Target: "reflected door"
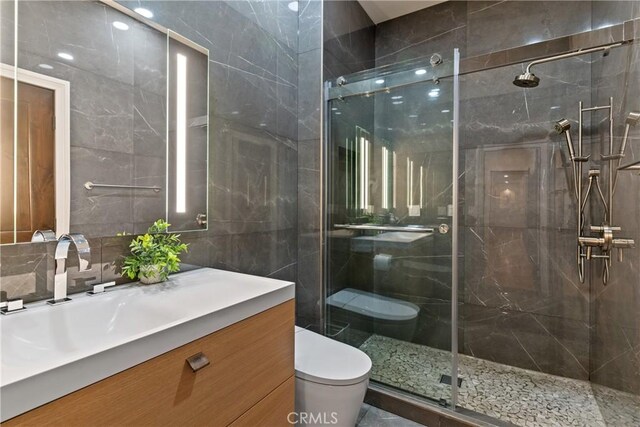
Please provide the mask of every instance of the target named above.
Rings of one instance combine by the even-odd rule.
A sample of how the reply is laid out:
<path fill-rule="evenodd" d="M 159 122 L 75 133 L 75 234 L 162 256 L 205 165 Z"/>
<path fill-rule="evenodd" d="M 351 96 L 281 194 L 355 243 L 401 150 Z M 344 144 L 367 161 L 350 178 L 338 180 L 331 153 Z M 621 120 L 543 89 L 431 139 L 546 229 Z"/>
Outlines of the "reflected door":
<path fill-rule="evenodd" d="M 1 153 L 0 218 L 0 243 L 28 242 L 36 230 L 55 230 L 55 181 L 54 158 L 55 154 L 54 101 L 54 94 L 52 90 L 24 83 L 18 81 L 17 138 L 14 145 L 14 80 L 6 77 L 1 77 L 0 95 L 2 104 L 0 108 L 1 121 L 0 126 L 1 132 L 0 149 Z"/>

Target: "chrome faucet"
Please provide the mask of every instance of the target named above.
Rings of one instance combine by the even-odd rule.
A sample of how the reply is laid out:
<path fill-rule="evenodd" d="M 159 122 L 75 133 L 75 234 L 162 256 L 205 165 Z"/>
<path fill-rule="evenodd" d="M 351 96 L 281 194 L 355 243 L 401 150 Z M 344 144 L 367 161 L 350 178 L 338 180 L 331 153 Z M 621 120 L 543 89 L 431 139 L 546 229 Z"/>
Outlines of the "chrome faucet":
<path fill-rule="evenodd" d="M 77 251 L 79 264 L 79 271 L 88 271 L 91 267 L 91 256 L 89 243 L 85 237 L 81 234 L 64 234 L 59 239 L 55 251 L 55 266 L 54 289 L 54 294 L 52 300 L 47 301 L 48 304 L 53 305 L 60 304 L 72 300 L 67 297 L 67 268 L 66 264 L 69 248 L 72 243 L 75 246 Z"/>

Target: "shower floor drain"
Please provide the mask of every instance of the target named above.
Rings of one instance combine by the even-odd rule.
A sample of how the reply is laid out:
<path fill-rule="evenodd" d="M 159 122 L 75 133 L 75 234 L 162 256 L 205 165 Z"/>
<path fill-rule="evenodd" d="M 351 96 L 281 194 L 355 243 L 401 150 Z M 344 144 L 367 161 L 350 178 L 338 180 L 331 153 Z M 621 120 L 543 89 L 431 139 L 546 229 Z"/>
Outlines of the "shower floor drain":
<path fill-rule="evenodd" d="M 451 385 L 452 383 L 452 379 L 450 375 L 443 374 L 440 378 L 440 383 L 448 385 Z M 462 378 L 458 378 L 457 380 L 458 384 L 458 387 L 461 387 L 463 380 Z"/>

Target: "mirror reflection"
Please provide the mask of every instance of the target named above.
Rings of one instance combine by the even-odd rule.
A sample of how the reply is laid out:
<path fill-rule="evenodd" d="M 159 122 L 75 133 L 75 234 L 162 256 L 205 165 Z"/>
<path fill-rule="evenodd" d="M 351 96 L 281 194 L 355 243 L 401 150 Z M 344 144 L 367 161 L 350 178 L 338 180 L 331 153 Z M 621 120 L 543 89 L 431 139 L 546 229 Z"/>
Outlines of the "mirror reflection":
<path fill-rule="evenodd" d="M 20 3 L 17 14 L 9 16 L 18 22 L 3 23 L 3 28 L 17 28 L 17 33 L 2 39 L 0 52 L 2 155 L 0 243 L 30 242 L 38 230 L 52 230 L 57 236 L 70 232 L 92 237 L 144 232 L 155 219 L 163 218 L 172 224 L 172 231 L 200 230 L 206 228 L 208 147 L 208 50 L 118 4 L 97 2 L 32 1 Z M 37 239 L 47 234 L 37 233 Z"/>

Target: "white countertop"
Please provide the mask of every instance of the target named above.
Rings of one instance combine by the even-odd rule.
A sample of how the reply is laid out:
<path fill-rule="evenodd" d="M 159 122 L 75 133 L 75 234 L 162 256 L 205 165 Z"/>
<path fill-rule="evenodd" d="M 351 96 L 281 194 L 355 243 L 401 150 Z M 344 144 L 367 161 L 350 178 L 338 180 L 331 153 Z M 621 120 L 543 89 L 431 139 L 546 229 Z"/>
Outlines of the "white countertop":
<path fill-rule="evenodd" d="M 0 421 L 3 421 L 202 337 L 294 298 L 294 283 L 225 271 L 206 268 L 173 275 L 164 283 L 153 285 L 126 285 L 96 296 L 81 294 L 71 295 L 72 301 L 59 306 L 49 306 L 42 302 L 29 305 L 26 311 L 7 316 L 0 316 Z"/>

